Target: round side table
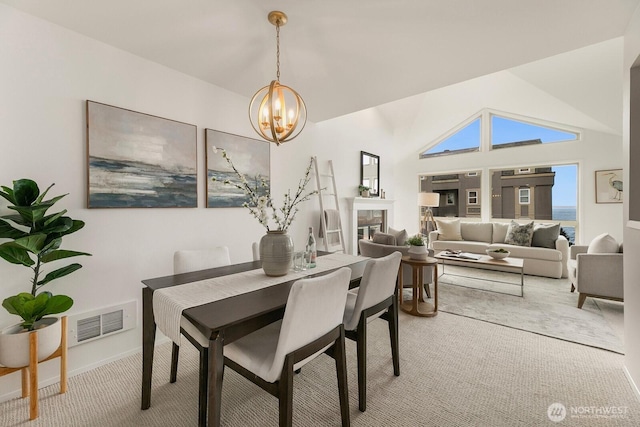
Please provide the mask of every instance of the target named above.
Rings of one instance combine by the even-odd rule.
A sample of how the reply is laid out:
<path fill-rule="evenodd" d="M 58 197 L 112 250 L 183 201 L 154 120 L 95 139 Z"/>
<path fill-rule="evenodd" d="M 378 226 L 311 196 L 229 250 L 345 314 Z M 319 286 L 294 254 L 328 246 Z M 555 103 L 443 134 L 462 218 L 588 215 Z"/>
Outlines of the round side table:
<path fill-rule="evenodd" d="M 412 315 L 424 317 L 432 317 L 437 315 L 438 299 L 438 272 L 437 274 L 438 262 L 436 258 L 429 257 L 425 260 L 418 260 L 412 259 L 408 256 L 403 256 L 401 260 L 398 276 L 398 287 L 399 305 L 402 310 Z M 411 301 L 404 301 L 402 290 L 403 276 L 403 264 L 409 265 L 412 269 L 412 284 L 413 288 Z M 424 267 L 433 267 L 433 278 L 434 288 L 433 303 L 426 302 L 424 298 Z"/>

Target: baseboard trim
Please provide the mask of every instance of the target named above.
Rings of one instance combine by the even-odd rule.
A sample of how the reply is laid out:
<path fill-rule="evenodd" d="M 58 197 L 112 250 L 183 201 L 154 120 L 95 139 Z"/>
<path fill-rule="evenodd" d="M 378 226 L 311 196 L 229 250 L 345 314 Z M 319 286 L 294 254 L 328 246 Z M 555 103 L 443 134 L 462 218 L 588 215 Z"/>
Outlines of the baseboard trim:
<path fill-rule="evenodd" d="M 623 371 L 629 382 L 635 395 L 637 400 L 640 401 L 640 390 L 636 384 L 633 378 L 629 372 L 626 366 L 627 365 L 623 365 Z"/>
<path fill-rule="evenodd" d="M 71 378 L 75 376 L 89 371 L 118 360 L 143 351 L 141 346 L 133 349 L 113 356 L 88 365 L 83 366 L 68 372 L 68 378 Z M 20 398 L 22 394 L 20 388 L 7 393 L 0 395 L 0 403 L 13 399 Z M 38 390 L 39 389 L 58 383 L 59 383 L 60 379 L 59 375 L 39 380 Z M 155 345 L 157 346 L 169 341 L 171 340 L 164 336 L 156 340 Z"/>

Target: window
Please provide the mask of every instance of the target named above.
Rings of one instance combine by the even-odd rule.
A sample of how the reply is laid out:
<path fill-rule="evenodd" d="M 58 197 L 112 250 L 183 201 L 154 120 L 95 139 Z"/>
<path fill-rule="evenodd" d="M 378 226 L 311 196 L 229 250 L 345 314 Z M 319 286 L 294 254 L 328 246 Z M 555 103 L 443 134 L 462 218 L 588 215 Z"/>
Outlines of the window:
<path fill-rule="evenodd" d="M 514 146 L 540 144 L 564 141 L 569 141 L 578 139 L 578 134 L 574 132 L 570 132 L 536 124 L 508 118 L 491 114 L 491 145 L 493 149 Z"/>
<path fill-rule="evenodd" d="M 479 150 L 481 137 L 481 117 L 478 117 L 470 123 L 443 139 L 434 146 L 421 154 L 421 158 L 477 151 Z"/>
<path fill-rule="evenodd" d="M 470 205 L 476 205 L 479 203 L 478 198 L 478 191 L 476 190 L 468 190 L 467 193 L 467 204 Z"/>
<path fill-rule="evenodd" d="M 528 205 L 530 200 L 530 189 L 528 188 L 523 188 L 519 189 L 519 203 L 522 205 Z"/>
<path fill-rule="evenodd" d="M 446 193 L 446 205 L 455 205 L 455 193 L 453 192 L 448 192 L 450 193 Z"/>

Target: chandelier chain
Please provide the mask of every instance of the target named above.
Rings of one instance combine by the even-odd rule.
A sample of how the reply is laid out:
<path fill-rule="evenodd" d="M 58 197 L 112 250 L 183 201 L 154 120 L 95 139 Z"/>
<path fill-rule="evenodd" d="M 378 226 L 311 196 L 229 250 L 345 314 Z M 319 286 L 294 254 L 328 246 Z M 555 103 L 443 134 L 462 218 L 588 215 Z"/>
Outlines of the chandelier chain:
<path fill-rule="evenodd" d="M 277 80 L 279 83 L 280 73 L 280 24 L 280 20 L 278 20 L 276 24 L 276 29 L 277 49 L 277 53 L 276 51 L 277 59 Z"/>

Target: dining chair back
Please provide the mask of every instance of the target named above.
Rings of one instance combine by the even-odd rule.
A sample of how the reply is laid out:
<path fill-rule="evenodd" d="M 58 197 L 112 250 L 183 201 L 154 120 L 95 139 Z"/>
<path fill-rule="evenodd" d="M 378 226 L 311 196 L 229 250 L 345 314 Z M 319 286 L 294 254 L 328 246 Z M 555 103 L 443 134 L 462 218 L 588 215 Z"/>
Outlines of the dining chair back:
<path fill-rule="evenodd" d="M 212 268 L 229 265 L 231 264 L 229 249 L 223 246 L 199 250 L 179 250 L 174 253 L 174 274 L 184 273 Z"/>
<path fill-rule="evenodd" d="M 363 413 L 366 409 L 366 345 L 367 323 L 381 316 L 388 321 L 394 370 L 394 375 L 399 376 L 398 329 L 398 299 L 395 294 L 397 287 L 397 277 L 402 256 L 401 252 L 395 252 L 384 257 L 372 259 L 368 261 L 359 287 L 348 293 L 343 320 L 346 332 L 346 337 L 356 341 L 357 345 L 358 376 L 359 408 Z"/>
<path fill-rule="evenodd" d="M 252 244 L 252 248 L 253 260 L 255 261 L 259 261 L 260 259 L 259 246 L 259 242 L 253 242 Z"/>
<path fill-rule="evenodd" d="M 231 261 L 228 247 L 222 246 L 198 250 L 179 250 L 174 253 L 174 274 L 178 274 L 230 265 Z M 208 355 L 207 351 L 208 343 L 208 339 L 201 333 L 197 329 L 189 320 L 182 316 L 181 319 L 181 328 L 183 335 L 199 349 L 201 364 L 207 360 Z M 170 378 L 170 382 L 173 383 L 177 381 L 177 371 L 179 356 L 179 345 L 174 342 L 172 348 L 172 354 Z M 205 387 L 202 377 L 200 380 L 200 388 Z"/>
<path fill-rule="evenodd" d="M 344 349 L 344 328 L 342 320 L 351 273 L 350 268 L 341 268 L 334 272 L 323 276 L 298 280 L 292 285 L 282 320 L 273 323 L 225 346 L 224 350 L 225 364 L 279 399 L 280 426 L 290 426 L 292 418 L 292 401 L 293 375 L 295 371 L 319 355 L 325 352 L 335 359 L 343 427 L 350 425 L 346 371 L 346 359 Z"/>

